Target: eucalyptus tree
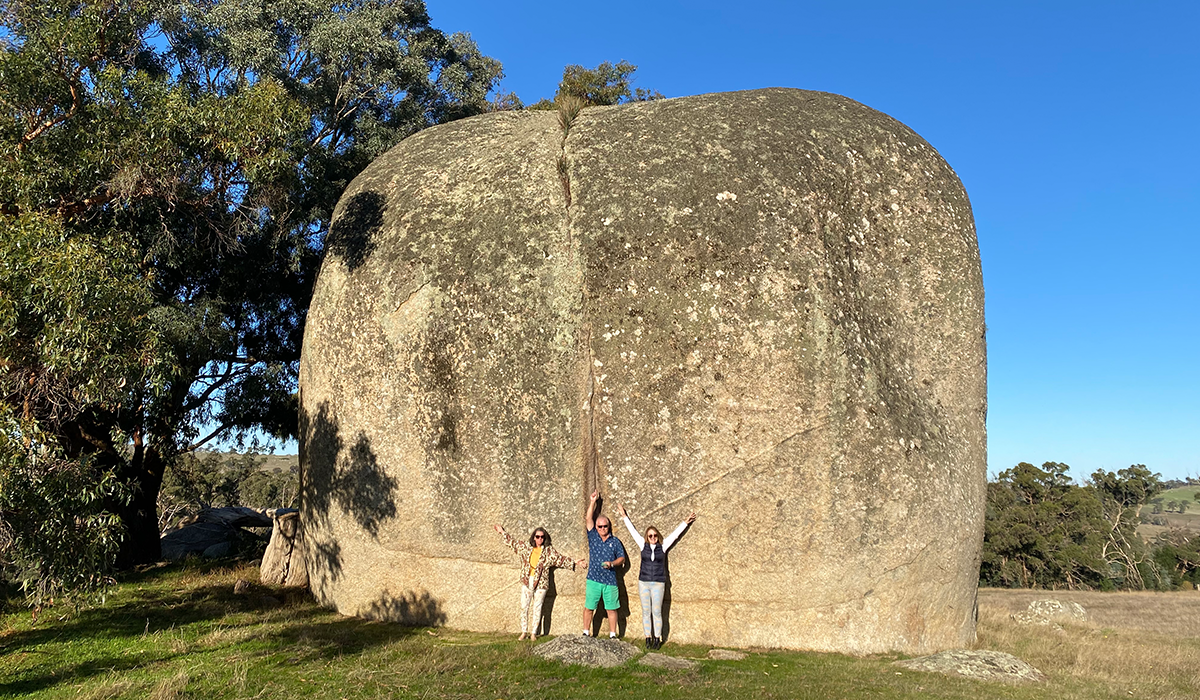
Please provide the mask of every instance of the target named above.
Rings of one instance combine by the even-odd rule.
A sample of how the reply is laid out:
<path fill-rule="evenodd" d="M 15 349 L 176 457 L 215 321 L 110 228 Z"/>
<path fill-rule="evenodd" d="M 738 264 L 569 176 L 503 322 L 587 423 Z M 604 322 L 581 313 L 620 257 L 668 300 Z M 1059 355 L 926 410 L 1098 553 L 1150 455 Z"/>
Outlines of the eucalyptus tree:
<path fill-rule="evenodd" d="M 11 567 L 19 563 L 25 580 L 69 580 L 34 522 L 39 509 L 77 509 L 57 526 L 73 528 L 95 557 L 85 567 L 98 571 L 117 538 L 110 515 L 121 521 L 120 564 L 153 561 L 159 554 L 155 500 L 168 462 L 215 440 L 244 441 L 259 433 L 283 439 L 296 431 L 294 388 L 305 314 L 335 204 L 342 188 L 378 154 L 421 128 L 485 111 L 502 69 L 466 36 L 435 30 L 421 0 L 259 0 L 0 0 L 0 352 L 0 480 L 0 550 Z M 65 482 L 45 478 L 70 473 Z M 64 500 L 64 491 L 86 495 Z"/>

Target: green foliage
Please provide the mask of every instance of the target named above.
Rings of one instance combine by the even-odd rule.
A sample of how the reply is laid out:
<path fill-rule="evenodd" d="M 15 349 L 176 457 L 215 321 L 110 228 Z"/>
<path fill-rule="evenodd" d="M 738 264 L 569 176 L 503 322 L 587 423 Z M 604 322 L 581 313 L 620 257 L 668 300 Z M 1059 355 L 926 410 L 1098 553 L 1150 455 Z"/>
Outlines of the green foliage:
<path fill-rule="evenodd" d="M 1173 585 L 1170 573 L 1156 562 L 1150 549 L 1135 532 L 1140 520 L 1138 510 L 1162 489 L 1160 478 L 1141 464 L 1114 472 L 1096 471 L 1086 485 L 1075 485 L 1069 477 L 1067 464 L 1047 462 L 1040 468 L 1024 462 L 1002 473 L 989 485 L 980 578 L 985 585 L 1040 588 L 1166 588 Z"/>
<path fill-rule="evenodd" d="M 1171 529 L 1161 534 L 1155 539 L 1153 549 L 1153 560 L 1159 568 L 1168 572 L 1170 576 L 1170 584 L 1190 583 L 1194 587 L 1200 585 L 1200 537 L 1197 533 L 1178 529 Z"/>
<path fill-rule="evenodd" d="M 1106 524 L 1101 518 L 1101 506 L 1095 492 L 1073 485 L 1067 475 L 1067 465 L 1047 461 L 1040 469 L 1026 462 L 1002 473 L 988 487 L 984 548 L 981 567 L 981 580 L 988 585 L 1011 587 L 1097 587 L 1109 574 L 1108 566 L 1101 556 L 1101 536 Z"/>
<path fill-rule="evenodd" d="M 1113 473 L 1099 469 L 1092 475 L 1088 485 L 1097 492 L 1102 506 L 1102 514 L 1106 524 L 1102 554 L 1120 576 L 1123 587 L 1135 589 L 1169 587 L 1169 574 L 1154 562 L 1149 548 L 1136 531 L 1141 507 L 1162 490 L 1161 478 L 1143 465 L 1132 465 Z"/>
<path fill-rule="evenodd" d="M 10 442 L 31 454 L 42 448 L 73 464 L 78 479 L 112 477 L 128 489 L 88 503 L 122 519 L 122 562 L 153 561 L 158 555 L 157 497 L 167 463 L 216 439 L 254 445 L 256 434 L 285 439 L 296 431 L 294 394 L 304 319 L 335 203 L 345 185 L 377 155 L 421 128 L 488 110 L 488 93 L 502 73 L 465 34 L 447 35 L 433 28 L 420 0 L 353 0 L 347 3 L 271 0 L 255 3 L 206 0 L 10 0 L 0 4 L 0 228 L 0 410 L 12 418 Z"/>
<path fill-rule="evenodd" d="M 661 93 L 640 88 L 632 88 L 633 74 L 638 70 L 636 66 L 626 61 L 616 63 L 604 62 L 591 69 L 578 65 L 569 65 L 564 68 L 563 76 L 553 100 L 543 99 L 529 106 L 529 109 L 543 110 L 558 109 L 568 99 L 578 100 L 582 106 L 604 106 L 636 101 L 647 101 L 665 98 Z"/>
<path fill-rule="evenodd" d="M 0 561 L 3 577 L 18 581 L 36 604 L 67 589 L 86 593 L 102 587 L 122 533 L 107 505 L 127 499 L 129 487 L 97 453 L 97 444 L 114 449 L 130 436 L 105 432 L 104 418 L 130 410 L 130 404 L 162 388 L 170 360 L 147 317 L 152 302 L 129 244 L 118 235 L 69 238 L 56 219 L 30 213 L 15 217 L 0 215 L 0 468 Z M 131 394 L 128 387 L 140 387 L 140 395 Z"/>
<path fill-rule="evenodd" d="M 91 459 L 65 459 L 37 430 L 8 415 L 0 418 L 0 563 L 3 567 L 3 579 L 17 583 L 33 605 L 39 607 L 65 594 L 78 600 L 105 591 L 110 580 L 111 563 L 120 541 L 122 530 L 119 520 L 103 507 L 106 500 L 122 497 L 127 490 L 111 471 L 98 468 Z M 22 442 L 23 437 L 31 439 L 28 445 Z"/>

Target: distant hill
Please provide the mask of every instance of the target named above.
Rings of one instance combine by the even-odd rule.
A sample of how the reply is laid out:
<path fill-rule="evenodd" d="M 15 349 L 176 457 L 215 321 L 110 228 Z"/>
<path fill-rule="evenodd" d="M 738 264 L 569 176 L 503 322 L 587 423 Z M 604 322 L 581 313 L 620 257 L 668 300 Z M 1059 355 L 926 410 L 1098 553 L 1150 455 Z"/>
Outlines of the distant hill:
<path fill-rule="evenodd" d="M 259 462 L 259 470 L 274 473 L 285 473 L 291 470 L 298 470 L 298 455 L 274 454 L 257 454 L 256 458 Z M 196 456 L 201 457 L 211 454 L 218 456 L 225 461 L 244 456 L 242 453 L 228 452 L 212 452 L 202 451 Z"/>
<path fill-rule="evenodd" d="M 1195 500 L 1195 496 L 1200 490 L 1200 485 L 1187 485 L 1162 492 L 1139 510 L 1144 523 L 1137 529 L 1145 538 L 1150 539 L 1162 532 L 1172 528 L 1177 528 L 1200 532 L 1200 501 Z M 1174 512 L 1166 512 L 1166 505 L 1172 501 L 1182 501 L 1188 504 L 1187 509 L 1184 513 Z M 1155 504 L 1161 505 L 1164 510 L 1160 513 L 1153 513 Z"/>

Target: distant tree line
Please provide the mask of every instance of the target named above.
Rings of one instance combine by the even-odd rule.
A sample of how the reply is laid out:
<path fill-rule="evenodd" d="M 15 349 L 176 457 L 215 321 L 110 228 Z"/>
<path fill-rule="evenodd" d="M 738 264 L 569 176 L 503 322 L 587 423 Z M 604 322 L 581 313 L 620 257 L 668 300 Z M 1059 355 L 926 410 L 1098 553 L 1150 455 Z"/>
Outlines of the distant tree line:
<path fill-rule="evenodd" d="M 1001 473 L 988 486 L 984 541 L 980 574 L 981 586 L 1115 590 L 1165 590 L 1200 583 L 1200 533 L 1179 528 L 1167 530 L 1148 540 L 1138 532 L 1142 509 L 1165 489 L 1159 475 L 1139 464 L 1114 472 L 1098 470 L 1080 485 L 1067 476 L 1069 465 L 1047 461 L 1040 468 L 1025 462 Z M 1182 513 L 1187 507 L 1174 500 L 1173 510 Z"/>

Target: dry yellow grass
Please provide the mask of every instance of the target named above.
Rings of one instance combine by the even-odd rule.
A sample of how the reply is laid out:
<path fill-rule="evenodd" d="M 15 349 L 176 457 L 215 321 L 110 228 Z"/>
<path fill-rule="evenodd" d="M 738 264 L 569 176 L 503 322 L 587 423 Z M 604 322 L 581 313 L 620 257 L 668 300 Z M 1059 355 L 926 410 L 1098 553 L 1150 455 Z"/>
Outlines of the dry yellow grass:
<path fill-rule="evenodd" d="M 1200 594 L 1179 592 L 1163 593 L 1129 592 L 1118 593 L 981 589 L 978 647 L 1012 652 L 1055 679 L 1069 679 L 1106 686 L 1132 696 L 1168 700 L 1193 700 L 1200 697 Z M 1009 614 L 1026 608 L 1030 600 L 1054 599 L 1079 603 L 1089 612 L 1089 620 L 1081 624 L 1060 623 L 1063 629 L 1016 624 Z"/>
<path fill-rule="evenodd" d="M 150 700 L 176 700 L 182 697 L 190 679 L 189 674 L 185 671 L 181 671 L 173 676 L 162 681 L 156 686 L 149 696 Z"/>
<path fill-rule="evenodd" d="M 1026 609 L 1031 600 L 1052 599 L 1080 604 L 1088 611 L 1090 624 L 1102 627 L 1149 631 L 1177 637 L 1200 637 L 1200 591 L 1164 592 L 1116 592 L 1010 589 L 980 588 L 979 593 L 979 609 L 1001 610 L 1006 614 Z"/>

